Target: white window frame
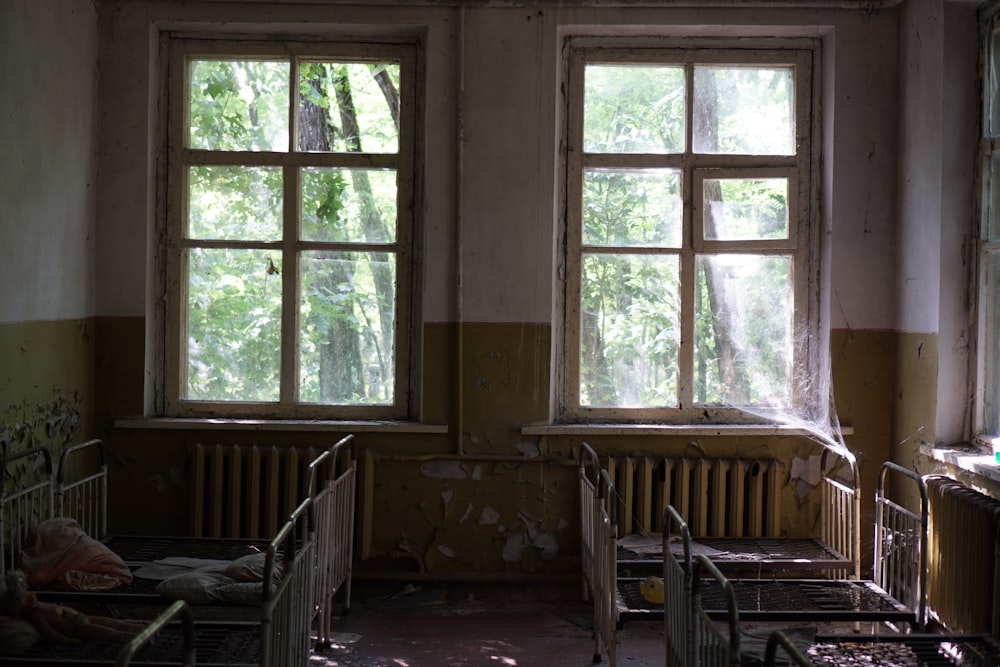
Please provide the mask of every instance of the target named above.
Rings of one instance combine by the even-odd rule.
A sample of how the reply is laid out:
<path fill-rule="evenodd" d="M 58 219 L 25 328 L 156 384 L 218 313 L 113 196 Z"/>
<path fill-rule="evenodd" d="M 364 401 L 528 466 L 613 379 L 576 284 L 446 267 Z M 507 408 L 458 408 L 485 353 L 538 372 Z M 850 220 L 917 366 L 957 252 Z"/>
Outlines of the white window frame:
<path fill-rule="evenodd" d="M 417 94 L 422 74 L 418 38 L 352 39 L 262 39 L 256 36 L 207 36 L 177 33 L 164 35 L 164 90 L 166 98 L 163 168 L 166 174 L 162 217 L 164 228 L 159 263 L 163 278 L 158 381 L 155 386 L 154 411 L 168 417 L 201 418 L 347 420 L 413 420 L 418 412 L 419 358 L 413 351 L 420 349 L 418 286 L 419 260 L 415 247 L 419 222 L 419 148 L 417 132 L 421 110 Z M 200 164 L 231 164 L 281 167 L 284 174 L 283 239 L 272 246 L 282 257 L 282 298 L 280 399 L 275 402 L 197 401 L 182 399 L 186 334 L 182 329 L 186 304 L 183 250 L 192 244 L 184 238 L 187 167 Z M 288 58 L 293 67 L 290 81 L 297 81 L 297 59 L 393 61 L 400 65 L 400 123 L 398 151 L 394 154 L 301 152 L 296 149 L 295 111 L 298 106 L 298 92 L 293 84 L 289 104 L 291 122 L 288 152 L 235 152 L 196 150 L 185 147 L 188 61 L 195 57 L 229 57 L 242 58 Z M 298 356 L 299 252 L 318 249 L 390 252 L 396 255 L 394 401 L 390 404 L 323 404 L 298 402 Z M 395 242 L 376 247 L 365 244 L 321 244 L 298 239 L 298 205 L 298 173 L 300 167 L 367 168 L 391 168 L 397 170 L 397 234 Z"/>
<path fill-rule="evenodd" d="M 821 256 L 820 243 L 822 222 L 819 207 L 820 160 L 819 41 L 809 38 L 743 39 L 646 38 L 577 36 L 567 38 L 564 49 L 563 96 L 565 123 L 563 191 L 563 222 L 560 229 L 560 275 L 563 292 L 556 297 L 561 312 L 560 333 L 556 338 L 557 383 L 553 422 L 558 423 L 653 423 L 686 425 L 709 424 L 756 424 L 781 419 L 781 415 L 747 411 L 727 406 L 701 406 L 693 402 L 694 255 L 728 248 L 739 251 L 740 242 L 699 240 L 702 178 L 738 174 L 743 177 L 766 176 L 777 172 L 791 176 L 789 199 L 789 241 L 756 241 L 742 247 L 759 253 L 780 252 L 793 255 L 795 358 L 794 375 L 829 374 L 827 336 L 821 334 L 820 297 Z M 637 408 L 580 406 L 580 317 L 582 245 L 582 176 L 584 168 L 601 166 L 682 169 L 684 240 L 680 251 L 682 296 L 678 407 Z M 590 154 L 583 152 L 583 69 L 587 63 L 695 63 L 702 64 L 792 64 L 795 68 L 795 155 L 789 156 L 707 155 L 691 152 L 691 69 L 687 71 L 688 93 L 685 152 L 674 154 Z M 819 391 L 804 390 L 794 381 L 793 400 L 797 415 L 827 415 L 830 397 Z M 816 389 L 829 388 L 829 382 L 816 383 Z"/>

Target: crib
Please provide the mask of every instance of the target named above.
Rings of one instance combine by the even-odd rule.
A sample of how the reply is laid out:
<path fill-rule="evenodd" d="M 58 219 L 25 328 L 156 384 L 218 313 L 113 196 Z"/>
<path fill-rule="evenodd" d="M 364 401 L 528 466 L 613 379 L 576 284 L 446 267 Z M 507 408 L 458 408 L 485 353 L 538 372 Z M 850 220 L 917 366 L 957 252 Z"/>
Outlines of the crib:
<path fill-rule="evenodd" d="M 647 603 L 638 591 L 642 577 L 636 574 L 658 574 L 664 569 L 665 553 L 676 549 L 708 553 L 728 571 L 751 573 L 758 577 L 770 572 L 791 570 L 831 579 L 858 579 L 860 575 L 860 482 L 855 456 L 847 450 L 824 448 L 821 458 L 821 537 L 713 536 L 692 537 L 685 522 L 674 509 L 673 514 L 680 522 L 671 524 L 672 516 L 665 514 L 662 522 L 664 539 L 659 550 L 638 554 L 619 546 L 616 490 L 613 481 L 592 447 L 582 442 L 579 454 L 579 478 L 581 513 L 581 553 L 584 599 L 594 598 L 595 662 L 600 661 L 603 649 L 614 666 L 619 632 L 627 620 L 658 618 L 665 612 L 663 606 Z M 667 616 L 667 623 L 676 623 L 674 637 L 682 637 L 684 632 L 682 616 Z M 678 531 L 673 535 L 682 541 L 669 540 L 672 526 Z M 665 578 L 666 594 L 670 599 L 670 580 Z M 895 610 L 903 617 L 909 612 Z"/>
<path fill-rule="evenodd" d="M 690 487 L 677 492 L 677 505 L 667 498 L 654 510 L 658 513 L 672 503 L 692 529 L 701 531 L 692 537 L 725 571 L 757 575 L 779 572 L 794 572 L 834 578 L 860 578 L 860 479 L 855 455 L 845 448 L 824 446 L 820 458 L 820 536 L 778 536 L 778 525 L 770 526 L 773 535 L 768 535 L 762 525 L 738 526 L 729 534 L 722 518 L 726 510 L 716 506 L 719 501 L 690 499 L 688 496 L 709 495 L 709 488 L 726 488 L 726 463 L 730 468 L 741 467 L 751 470 L 763 466 L 775 467 L 776 462 L 669 459 L 672 468 L 682 469 L 700 467 L 709 469 L 692 475 L 693 481 L 682 479 Z M 655 572 L 659 570 L 663 552 L 648 548 L 638 553 L 620 545 L 617 551 L 617 561 L 620 569 L 632 572 Z M 773 511 L 781 491 L 776 488 L 745 492 L 749 501 L 758 505 L 749 511 Z"/>
<path fill-rule="evenodd" d="M 183 667 L 194 667 L 198 664 L 232 667 L 257 667 L 256 654 L 259 650 L 259 637 L 255 626 L 244 624 L 217 624 L 207 627 L 194 621 L 190 607 L 184 601 L 176 601 L 158 614 L 134 639 L 122 646 L 105 642 L 92 642 L 79 646 L 62 646 L 39 644 L 19 655 L 0 655 L 0 664 L 15 667 L 63 667 L 68 664 L 78 667 L 114 667 L 179 665 Z"/>
<path fill-rule="evenodd" d="M 581 458 L 580 473 L 582 563 L 583 571 L 583 595 L 585 600 L 592 599 L 593 611 L 594 652 L 593 659 L 595 663 L 601 660 L 602 648 L 607 652 L 611 666 L 615 665 L 618 625 L 615 581 L 616 575 L 616 540 L 617 528 L 616 503 L 612 502 L 614 486 L 608 473 L 600 468 L 597 457 L 591 448 L 584 444 L 580 456 L 589 455 L 587 462 Z"/>
<path fill-rule="evenodd" d="M 881 466 L 876 494 L 876 552 L 880 566 L 876 568 L 874 581 L 847 580 L 780 580 L 776 579 L 732 580 L 723 575 L 716 562 L 705 554 L 692 554 L 691 541 L 685 541 L 680 556 L 675 557 L 671 549 L 665 549 L 663 577 L 669 596 L 665 607 L 667 664 L 696 667 L 741 664 L 741 623 L 748 621 L 772 625 L 776 623 L 809 623 L 828 628 L 842 628 L 862 622 L 897 633 L 921 631 L 925 619 L 927 506 L 926 488 L 920 475 L 887 461 Z M 891 475 L 898 477 L 897 483 L 911 481 L 920 493 L 920 511 L 912 511 L 886 496 L 887 478 Z M 673 522 L 683 527 L 683 522 L 672 507 L 668 507 L 664 514 Z"/>
<path fill-rule="evenodd" d="M 334 597 L 343 590 L 345 614 L 350 609 L 350 583 L 352 570 L 355 497 L 357 461 L 354 435 L 347 435 L 309 462 L 307 497 L 313 498 L 316 532 L 316 567 L 314 600 L 316 604 L 317 647 L 329 647 L 330 622 Z M 106 535 L 107 475 L 104 445 L 99 441 L 90 441 L 65 450 L 61 456 L 56 487 L 56 502 L 61 515 L 73 516 L 89 534 Z M 146 536 L 105 536 L 107 544 L 127 562 L 137 564 L 178 555 L 234 559 L 244 554 L 265 548 L 267 543 L 259 540 L 232 538 L 186 538 Z M 98 456 L 97 470 L 71 481 L 63 477 L 69 457 L 84 455 L 94 449 Z"/>
<path fill-rule="evenodd" d="M 807 644 L 794 645 L 783 630 L 775 630 L 772 634 L 763 663 L 765 667 L 776 667 L 790 665 L 797 667 L 839 667 L 843 665 L 865 665 L 869 667 L 994 667 L 1000 664 L 1000 644 L 995 637 L 985 633 L 943 632 L 844 634 L 817 632 Z M 784 651 L 784 659 L 780 656 L 779 647 Z"/>
<path fill-rule="evenodd" d="M 310 652 L 310 627 L 312 618 L 316 549 L 311 498 L 306 498 L 296 509 L 268 545 L 259 602 L 255 607 L 227 608 L 225 615 L 229 617 L 247 617 L 239 611 L 252 611 L 252 620 L 228 621 L 198 620 L 193 623 L 197 651 L 204 656 L 203 664 L 231 665 L 235 667 L 302 667 L 308 664 Z M 160 597 L 157 604 L 153 595 L 116 590 L 111 592 L 38 591 L 39 600 L 64 605 L 85 613 L 145 620 L 152 614 L 162 615 L 166 601 Z M 27 653 L 0 660 L 0 664 L 26 665 L 31 664 L 55 665 L 64 663 L 91 665 L 119 664 L 115 647 L 104 642 L 87 642 L 80 646 L 66 646 L 43 643 L 36 644 Z M 133 664 L 166 664 L 155 655 L 141 660 L 137 656 Z M 166 610 L 179 606 L 175 603 Z"/>
<path fill-rule="evenodd" d="M 259 666 L 304 665 L 308 661 L 310 629 L 316 619 L 318 643 L 328 646 L 332 600 L 337 592 L 345 590 L 349 609 L 355 474 L 353 436 L 346 437 L 310 462 L 308 494 L 271 541 L 237 539 L 107 535 L 107 469 L 103 442 L 94 439 L 64 450 L 53 485 L 51 455 L 43 448 L 26 450 L 4 460 L 4 469 L 11 465 L 26 465 L 37 473 L 33 480 L 0 499 L 0 544 L 6 566 L 16 563 L 26 536 L 40 521 L 53 516 L 71 516 L 87 533 L 102 536 L 105 544 L 135 570 L 144 564 L 175 555 L 232 559 L 257 551 L 268 553 L 268 572 L 273 572 L 275 559 L 282 557 L 281 575 L 272 591 L 265 586 L 258 606 L 228 608 L 224 616 L 259 623 L 260 645 Z M 165 601 L 149 582 L 133 578 L 133 584 L 107 593 L 38 591 L 39 598 L 105 615 L 148 618 Z M 68 457 L 90 455 L 96 462 L 96 471 L 68 480 L 65 475 Z M 199 621 L 211 619 L 213 609 L 199 606 L 196 611 Z M 286 637 L 303 638 L 305 646 L 289 646 Z"/>
<path fill-rule="evenodd" d="M 344 614 L 350 611 L 357 460 L 353 435 L 347 435 L 309 463 L 308 496 L 312 498 L 317 523 L 316 560 L 317 647 L 325 649 L 330 646 L 331 621 L 334 596 L 344 590 Z"/>

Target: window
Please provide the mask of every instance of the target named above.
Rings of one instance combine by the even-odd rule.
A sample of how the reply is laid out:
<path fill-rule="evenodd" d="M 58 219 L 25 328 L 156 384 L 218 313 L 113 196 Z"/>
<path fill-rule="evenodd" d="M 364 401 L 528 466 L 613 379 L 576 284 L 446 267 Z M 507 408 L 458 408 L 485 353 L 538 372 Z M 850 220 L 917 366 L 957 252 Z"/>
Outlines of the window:
<path fill-rule="evenodd" d="M 171 42 L 168 101 L 165 381 L 165 412 L 174 416 L 249 416 L 265 418 L 402 418 L 408 416 L 411 337 L 414 205 L 415 51 L 413 45 L 201 40 L 176 39 Z"/>
<path fill-rule="evenodd" d="M 981 400 L 977 404 L 977 421 L 979 433 L 989 437 L 1000 436 L 1000 144 L 997 140 L 1000 135 L 1000 29 L 998 25 L 997 5 L 993 5 L 989 15 L 984 18 L 983 65 L 983 112 L 980 137 L 981 209 L 978 251 L 978 306 L 979 310 L 978 365 L 977 378 Z"/>
<path fill-rule="evenodd" d="M 812 51 L 808 48 L 770 49 L 627 48 L 581 39 L 571 45 L 567 72 L 566 277 L 561 420 L 700 422 L 746 423 L 796 410 L 821 399 L 802 387 L 801 378 L 820 367 L 816 340 L 818 296 L 812 175 Z"/>

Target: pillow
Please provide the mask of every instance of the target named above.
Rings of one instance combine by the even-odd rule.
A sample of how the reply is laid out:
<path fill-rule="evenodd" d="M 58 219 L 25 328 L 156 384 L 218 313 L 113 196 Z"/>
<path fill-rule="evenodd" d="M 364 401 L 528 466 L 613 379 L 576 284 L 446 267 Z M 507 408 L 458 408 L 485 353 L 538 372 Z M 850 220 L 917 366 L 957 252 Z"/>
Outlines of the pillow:
<path fill-rule="evenodd" d="M 73 590 L 92 591 L 107 591 L 132 581 L 131 571 L 121 558 L 101 542 L 87 535 L 75 520 L 67 517 L 58 517 L 41 522 L 28 536 L 25 547 L 20 555 L 19 567 L 26 574 L 29 585 L 33 587 L 52 585 Z"/>
<path fill-rule="evenodd" d="M 235 604 L 254 606 L 258 606 L 262 604 L 262 582 L 234 582 L 217 587 L 214 593 L 222 601 Z"/>
<path fill-rule="evenodd" d="M 157 592 L 170 600 L 183 600 L 193 605 L 206 604 L 220 600 L 219 593 L 219 588 L 236 582 L 233 579 L 218 571 L 208 570 L 197 570 L 176 575 L 162 581 L 156 587 Z"/>
<path fill-rule="evenodd" d="M 241 557 L 233 561 L 225 568 L 224 573 L 239 582 L 262 582 L 264 578 L 264 572 L 267 553 L 259 552 Z M 276 583 L 281 577 L 281 561 L 276 559 L 273 572 L 273 578 Z"/>

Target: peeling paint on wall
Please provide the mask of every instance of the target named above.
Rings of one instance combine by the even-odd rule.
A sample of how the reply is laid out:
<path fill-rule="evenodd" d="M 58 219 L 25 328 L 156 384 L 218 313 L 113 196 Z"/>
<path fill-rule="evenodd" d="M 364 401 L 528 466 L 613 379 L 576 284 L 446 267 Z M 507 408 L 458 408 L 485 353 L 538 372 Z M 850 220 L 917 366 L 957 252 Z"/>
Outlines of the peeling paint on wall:
<path fill-rule="evenodd" d="M 81 428 L 81 419 L 79 407 L 82 402 L 77 392 L 70 395 L 60 395 L 60 390 L 54 389 L 56 396 L 52 402 L 30 406 L 26 404 L 8 407 L 0 417 L 0 447 L 8 451 L 14 451 L 34 446 L 46 446 L 55 454 L 59 453 L 64 445 L 79 436 Z"/>
<path fill-rule="evenodd" d="M 517 533 L 509 536 L 504 545 L 502 552 L 502 560 L 509 562 L 520 561 L 526 546 L 523 533 Z"/>
<path fill-rule="evenodd" d="M 485 507 L 482 511 L 478 523 L 480 525 L 494 525 L 498 523 L 500 516 L 498 512 L 493 507 Z"/>
<path fill-rule="evenodd" d="M 436 460 L 422 463 L 420 467 L 421 473 L 427 477 L 439 479 L 451 479 L 462 480 L 467 479 L 469 475 L 462 466 L 461 462 L 456 460 Z"/>

